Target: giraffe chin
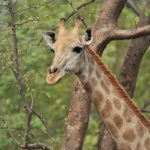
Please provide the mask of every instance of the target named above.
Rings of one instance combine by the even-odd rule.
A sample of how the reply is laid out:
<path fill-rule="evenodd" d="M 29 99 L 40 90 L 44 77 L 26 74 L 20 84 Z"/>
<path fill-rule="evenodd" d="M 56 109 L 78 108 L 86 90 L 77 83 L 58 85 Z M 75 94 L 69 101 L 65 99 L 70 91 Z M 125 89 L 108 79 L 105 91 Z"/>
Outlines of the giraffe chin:
<path fill-rule="evenodd" d="M 65 72 L 63 71 L 61 71 L 58 73 L 51 74 L 47 73 L 46 80 L 46 81 L 49 85 L 53 85 L 57 83 L 65 74 Z"/>

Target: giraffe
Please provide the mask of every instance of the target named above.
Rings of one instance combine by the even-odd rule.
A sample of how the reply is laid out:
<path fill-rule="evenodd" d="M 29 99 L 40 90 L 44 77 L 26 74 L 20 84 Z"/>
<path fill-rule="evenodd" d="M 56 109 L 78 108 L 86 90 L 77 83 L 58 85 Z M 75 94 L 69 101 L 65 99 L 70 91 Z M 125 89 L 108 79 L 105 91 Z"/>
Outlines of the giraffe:
<path fill-rule="evenodd" d="M 150 150 L 150 122 L 140 111 L 138 107 L 119 83 L 114 75 L 109 71 L 95 51 L 92 50 L 89 45 L 92 41 L 93 37 L 92 30 L 88 29 L 86 31 L 86 36 L 81 37 L 79 33 L 79 29 L 81 21 L 78 18 L 75 22 L 74 28 L 70 32 L 66 30 L 65 25 L 65 20 L 61 18 L 59 25 L 59 32 L 57 38 L 55 33 L 51 31 L 44 33 L 43 37 L 52 50 L 55 54 L 53 61 L 51 65 L 48 70 L 46 80 L 49 85 L 52 85 L 56 83 L 66 75 L 72 73 L 76 74 L 82 83 L 88 94 L 92 100 L 96 107 L 97 111 L 99 115 L 103 121 L 111 136 L 117 144 L 119 150 Z"/>

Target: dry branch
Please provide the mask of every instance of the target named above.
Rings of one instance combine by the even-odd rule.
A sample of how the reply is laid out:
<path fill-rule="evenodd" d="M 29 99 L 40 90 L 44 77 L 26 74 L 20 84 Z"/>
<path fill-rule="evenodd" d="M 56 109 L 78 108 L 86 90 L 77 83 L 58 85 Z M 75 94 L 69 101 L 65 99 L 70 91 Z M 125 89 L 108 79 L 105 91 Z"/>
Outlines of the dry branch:
<path fill-rule="evenodd" d="M 35 148 L 35 150 L 39 149 L 44 150 L 53 150 L 46 145 L 42 143 L 34 143 L 32 144 L 20 145 L 19 147 L 23 149 L 34 150 Z"/>
<path fill-rule="evenodd" d="M 4 127 L 10 136 L 13 140 L 14 144 L 15 143 L 19 148 L 21 144 L 20 145 L 20 141 L 18 141 L 18 140 L 9 127 L 7 122 L 6 119 L 5 119 L 3 114 L 0 114 L 0 120 L 3 122 L 4 126 Z"/>
<path fill-rule="evenodd" d="M 96 1 L 94 0 L 89 1 L 87 2 L 82 4 L 75 9 L 78 11 L 80 9 Z M 65 19 L 68 20 L 77 12 L 75 11 L 74 11 Z"/>
<path fill-rule="evenodd" d="M 150 109 L 146 108 L 150 106 L 150 100 L 146 100 L 144 103 L 143 107 L 141 109 L 142 113 L 143 112 L 149 113 L 150 111 Z"/>
<path fill-rule="evenodd" d="M 137 29 L 127 29 L 125 30 L 117 29 L 113 31 L 112 39 L 115 40 L 120 40 L 129 39 L 133 39 L 148 35 L 149 33 L 150 35 L 150 25 L 144 25 L 144 26 L 136 28 Z"/>
<path fill-rule="evenodd" d="M 46 145 L 42 143 L 35 143 L 31 144 L 25 143 L 27 144 L 21 144 L 15 136 L 9 127 L 7 122 L 2 114 L 0 114 L 0 118 L 1 120 L 4 124 L 5 128 L 13 140 L 15 144 L 19 147 L 23 149 L 28 149 L 28 150 L 32 149 L 30 150 L 35 149 L 48 150 L 52 150 L 54 149 L 50 148 Z"/>
<path fill-rule="evenodd" d="M 15 11 L 14 14 L 19 13 L 23 11 L 29 10 L 30 9 L 34 9 L 38 8 L 42 6 L 45 6 L 53 2 L 54 1 L 49 1 L 45 3 L 42 3 L 34 5 L 31 6 L 20 10 Z"/>
<path fill-rule="evenodd" d="M 84 19 L 81 15 L 79 11 L 74 7 L 72 2 L 70 1 L 72 0 L 67 0 L 70 5 L 74 11 L 81 20 L 85 28 L 87 28 L 87 25 Z"/>
<path fill-rule="evenodd" d="M 19 59 L 19 55 L 17 43 L 16 28 L 16 23 L 15 16 L 13 8 L 13 0 L 9 0 L 7 8 L 8 8 L 9 13 L 11 17 L 12 35 L 13 51 L 15 67 L 15 70 L 13 71 L 16 78 L 17 83 L 20 97 L 20 100 L 25 110 L 26 116 L 26 123 L 24 133 L 24 140 L 23 144 L 20 143 L 10 130 L 8 130 L 8 131 L 10 135 L 14 141 L 20 148 L 27 149 L 37 149 L 50 150 L 50 148 L 48 148 L 48 146 L 42 143 L 39 143 L 29 144 L 28 135 L 29 137 L 30 125 L 31 121 L 33 112 L 33 98 L 31 94 L 31 97 L 32 101 L 31 106 L 29 106 L 26 100 L 25 96 L 25 92 L 23 80 L 22 75 L 20 69 Z M 37 114 L 36 116 L 40 119 L 41 119 Z"/>

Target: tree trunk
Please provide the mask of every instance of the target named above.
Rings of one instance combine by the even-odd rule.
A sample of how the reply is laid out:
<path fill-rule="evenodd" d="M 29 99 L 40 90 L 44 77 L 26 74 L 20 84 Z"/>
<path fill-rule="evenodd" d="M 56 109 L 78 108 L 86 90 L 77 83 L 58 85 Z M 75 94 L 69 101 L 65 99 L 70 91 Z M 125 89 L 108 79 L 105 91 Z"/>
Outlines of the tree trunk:
<path fill-rule="evenodd" d="M 64 139 L 63 143 L 62 150 L 82 150 L 83 141 L 87 126 L 88 126 L 88 123 L 90 111 L 91 102 L 87 94 L 78 78 L 76 77 L 74 84 L 73 96 L 71 102 L 67 119 L 66 118 L 65 125 Z"/>

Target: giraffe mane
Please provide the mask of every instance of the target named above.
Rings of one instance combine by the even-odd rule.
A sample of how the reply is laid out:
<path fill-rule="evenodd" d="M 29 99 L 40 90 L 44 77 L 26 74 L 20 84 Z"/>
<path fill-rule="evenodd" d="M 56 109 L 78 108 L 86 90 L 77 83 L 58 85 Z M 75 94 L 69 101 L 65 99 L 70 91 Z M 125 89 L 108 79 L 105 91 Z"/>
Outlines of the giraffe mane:
<path fill-rule="evenodd" d="M 112 74 L 110 70 L 107 69 L 107 68 L 102 61 L 97 53 L 88 46 L 86 50 L 89 52 L 99 67 L 99 69 L 103 70 L 102 71 L 110 81 L 112 85 L 116 88 L 117 92 L 120 93 L 120 94 L 123 98 L 125 102 L 129 107 L 135 114 L 140 120 L 143 124 L 144 126 L 150 130 L 150 120 L 148 120 L 148 118 L 142 114 L 139 108 L 136 103 L 132 100 L 126 91 L 123 87 L 119 82 L 116 77 Z"/>

